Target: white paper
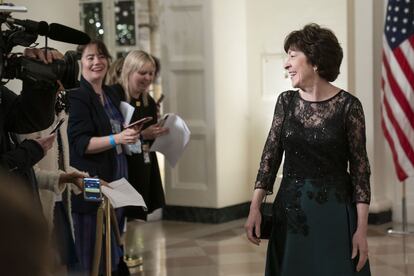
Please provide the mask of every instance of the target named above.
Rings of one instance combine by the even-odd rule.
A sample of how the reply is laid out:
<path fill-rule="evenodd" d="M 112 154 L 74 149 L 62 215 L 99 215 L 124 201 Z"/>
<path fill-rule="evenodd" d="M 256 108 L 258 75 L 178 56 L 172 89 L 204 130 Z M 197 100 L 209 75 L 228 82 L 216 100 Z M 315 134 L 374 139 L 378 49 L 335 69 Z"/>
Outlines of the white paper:
<path fill-rule="evenodd" d="M 131 121 L 132 116 L 135 110 L 133 106 L 128 103 L 124 101 L 121 101 L 120 106 L 120 110 L 123 116 L 124 120 L 124 125 L 129 125 Z M 132 145 L 122 145 L 123 151 L 126 155 L 132 155 L 131 148 L 131 146 L 134 147 L 136 152 L 139 153 L 141 152 L 141 143 L 139 139 L 136 144 Z"/>
<path fill-rule="evenodd" d="M 165 135 L 156 138 L 150 149 L 152 151 L 157 151 L 163 154 L 172 167 L 175 167 L 190 139 L 190 132 L 185 122 L 179 116 L 175 114 L 170 113 L 163 116 L 168 116 L 163 126 L 169 129 L 169 133 Z"/>
<path fill-rule="evenodd" d="M 122 114 L 124 119 L 124 123 L 125 125 L 129 125 L 133 114 L 135 110 L 133 106 L 128 103 L 124 101 L 121 101 L 120 106 L 120 110 Z"/>
<path fill-rule="evenodd" d="M 115 208 L 126 206 L 142 206 L 146 211 L 147 207 L 143 198 L 135 189 L 124 177 L 120 179 L 109 183 L 109 187 L 101 186 L 102 193 L 108 198 L 111 204 Z"/>

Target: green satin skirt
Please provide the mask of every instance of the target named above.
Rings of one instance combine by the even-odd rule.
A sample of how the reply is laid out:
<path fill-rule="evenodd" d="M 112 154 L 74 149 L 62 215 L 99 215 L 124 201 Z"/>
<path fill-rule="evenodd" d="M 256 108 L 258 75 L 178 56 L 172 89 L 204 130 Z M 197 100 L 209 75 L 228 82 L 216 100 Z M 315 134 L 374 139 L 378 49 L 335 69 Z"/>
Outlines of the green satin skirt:
<path fill-rule="evenodd" d="M 357 259 L 351 260 L 352 246 L 352 236 L 356 229 L 357 218 L 356 205 L 352 201 L 352 186 L 348 175 L 339 178 L 313 179 L 300 180 L 289 178 L 284 178 L 273 205 L 273 230 L 268 245 L 265 276 L 370 276 L 371 275 L 368 261 L 360 272 L 356 272 Z"/>

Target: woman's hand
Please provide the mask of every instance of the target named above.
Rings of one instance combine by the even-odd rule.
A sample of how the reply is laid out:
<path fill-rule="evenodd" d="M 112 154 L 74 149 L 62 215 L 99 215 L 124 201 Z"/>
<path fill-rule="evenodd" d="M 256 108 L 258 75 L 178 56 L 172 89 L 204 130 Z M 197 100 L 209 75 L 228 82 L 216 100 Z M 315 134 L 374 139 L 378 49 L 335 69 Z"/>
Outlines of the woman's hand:
<path fill-rule="evenodd" d="M 169 129 L 164 127 L 160 126 L 160 124 L 154 124 L 141 131 L 141 133 L 142 137 L 146 140 L 153 140 L 160 136 L 165 135 L 169 132 Z"/>
<path fill-rule="evenodd" d="M 252 208 L 252 205 L 246 222 L 244 227 L 245 227 L 246 234 L 249 241 L 256 245 L 260 245 L 260 226 L 262 218 L 259 208 Z"/>
<path fill-rule="evenodd" d="M 249 241 L 256 245 L 260 245 L 260 228 L 262 217 L 262 216 L 260 212 L 260 207 L 263 199 L 266 193 L 267 192 L 263 189 L 255 189 L 251 203 L 248 217 L 244 227 L 245 227 L 246 234 Z"/>
<path fill-rule="evenodd" d="M 359 254 L 359 258 L 358 263 L 356 267 L 356 271 L 359 272 L 364 266 L 368 258 L 368 247 L 366 230 L 358 229 L 357 230 L 353 235 L 352 244 L 353 248 L 352 249 L 352 257 L 350 258 L 354 259 Z"/>
<path fill-rule="evenodd" d="M 36 141 L 42 148 L 45 156 L 47 152 L 47 151 L 51 149 L 55 140 L 55 134 L 50 134 L 50 135 L 43 137 L 35 139 L 33 140 Z"/>
<path fill-rule="evenodd" d="M 71 183 L 75 185 L 81 190 L 83 190 L 83 178 L 88 177 L 88 174 L 86 173 L 74 171 L 75 172 L 65 173 L 61 174 L 59 178 L 59 183 Z"/>
<path fill-rule="evenodd" d="M 111 189 L 113 188 L 109 186 L 109 183 L 102 179 L 100 179 L 101 188 L 103 186 L 104 186 Z"/>
<path fill-rule="evenodd" d="M 115 135 L 114 136 L 114 137 L 116 144 L 132 144 L 136 143 L 139 137 L 140 133 L 138 129 L 134 128 L 126 128 L 121 132 Z"/>

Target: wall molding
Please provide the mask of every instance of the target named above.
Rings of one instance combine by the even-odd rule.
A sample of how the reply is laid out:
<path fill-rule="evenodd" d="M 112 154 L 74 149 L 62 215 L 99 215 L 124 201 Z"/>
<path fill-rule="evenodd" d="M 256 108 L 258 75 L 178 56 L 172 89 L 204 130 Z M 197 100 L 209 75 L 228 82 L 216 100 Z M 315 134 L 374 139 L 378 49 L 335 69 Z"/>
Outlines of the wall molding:
<path fill-rule="evenodd" d="M 222 223 L 237 219 L 246 218 L 249 212 L 250 202 L 248 202 L 239 204 L 222 208 L 206 208 L 200 207 L 182 206 L 168 205 L 164 207 L 163 212 L 163 220 L 171 220 L 191 222 L 210 223 Z"/>
<path fill-rule="evenodd" d="M 368 224 L 373 225 L 385 224 L 386 223 L 392 222 L 392 210 L 390 209 L 388 210 L 376 213 L 369 213 L 368 220 Z"/>

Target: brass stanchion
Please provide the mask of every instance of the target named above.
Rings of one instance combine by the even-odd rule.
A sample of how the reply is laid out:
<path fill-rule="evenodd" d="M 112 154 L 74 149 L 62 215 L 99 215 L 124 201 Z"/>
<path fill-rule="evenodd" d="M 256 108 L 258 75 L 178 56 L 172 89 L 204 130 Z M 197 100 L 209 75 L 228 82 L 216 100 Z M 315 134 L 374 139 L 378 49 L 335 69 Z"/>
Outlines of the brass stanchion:
<path fill-rule="evenodd" d="M 102 249 L 103 235 L 105 235 L 105 276 L 111 276 L 112 271 L 111 264 L 112 264 L 111 259 L 111 206 L 108 198 L 104 197 L 102 202 L 99 207 L 97 213 L 96 228 L 96 232 L 94 252 L 91 275 L 94 276 L 98 276 L 99 274 L 100 261 L 102 256 Z M 116 217 L 112 219 L 115 224 L 116 222 Z M 118 230 L 117 229 L 114 225 L 114 230 Z"/>
<path fill-rule="evenodd" d="M 94 252 L 92 266 L 91 276 L 98 276 L 99 274 L 99 268 L 102 250 L 103 225 L 104 211 L 104 202 L 103 200 L 97 211 L 96 227 L 95 242 Z"/>
<path fill-rule="evenodd" d="M 111 209 L 109 200 L 105 196 L 104 198 L 104 202 L 106 202 L 105 207 L 105 212 L 106 222 L 105 226 L 106 232 L 106 250 L 105 254 L 106 258 L 106 274 L 107 276 L 111 276 L 112 269 L 111 268 Z"/>

